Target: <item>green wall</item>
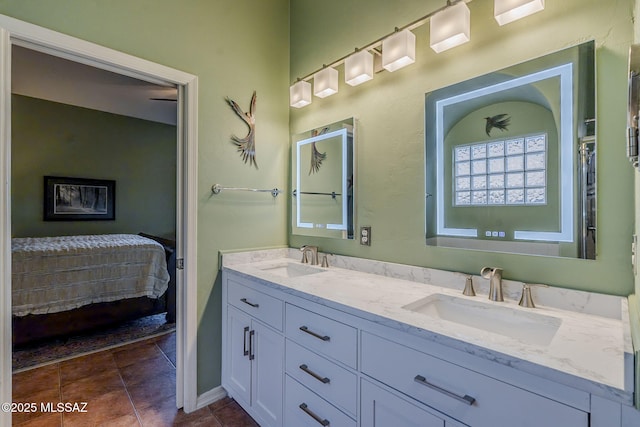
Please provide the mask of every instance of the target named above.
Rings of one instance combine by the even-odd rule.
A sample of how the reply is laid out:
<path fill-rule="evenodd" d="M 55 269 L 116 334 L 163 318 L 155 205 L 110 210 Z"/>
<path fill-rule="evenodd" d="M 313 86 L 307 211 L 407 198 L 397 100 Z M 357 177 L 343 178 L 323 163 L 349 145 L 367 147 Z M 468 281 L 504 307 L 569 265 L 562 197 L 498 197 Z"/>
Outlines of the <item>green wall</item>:
<path fill-rule="evenodd" d="M 74 0 L 0 0 L 0 13 L 45 27 L 199 76 L 198 182 L 198 284 L 187 284 L 198 288 L 198 392 L 203 393 L 220 384 L 221 297 L 218 250 L 281 245 L 287 244 L 287 227 L 286 198 L 254 193 L 223 193 L 212 197 L 210 189 L 212 185 L 288 188 L 289 131 L 288 127 L 289 47 L 289 0 L 187 0 L 178 2 L 170 0 L 120 0 L 98 1 Z M 247 130 L 223 99 L 228 95 L 247 110 L 253 89 L 257 91 L 256 122 L 256 145 L 259 170 L 244 164 L 230 140 L 231 133 L 240 135 Z"/>
<path fill-rule="evenodd" d="M 471 42 L 439 54 L 434 53 L 428 46 L 429 24 L 416 29 L 417 59 L 415 64 L 392 73 L 384 72 L 375 75 L 373 80 L 353 88 L 341 82 L 338 94 L 324 99 L 314 98 L 313 103 L 302 109 L 291 109 L 290 126 L 292 135 L 349 116 L 357 117 L 357 127 L 356 226 L 372 225 L 372 247 L 360 246 L 357 242 L 290 235 L 290 245 L 315 244 L 329 252 L 478 274 L 483 265 L 503 266 L 506 278 L 627 296 L 634 289 L 630 260 L 630 243 L 634 228 L 633 209 L 633 173 L 625 156 L 625 122 L 627 55 L 634 31 L 632 19 L 635 1 L 627 0 L 612 3 L 599 0 L 548 1 L 544 11 L 502 27 L 493 19 L 493 1 L 475 0 L 468 4 L 471 11 Z M 578 44 L 595 39 L 596 53 L 598 139 L 598 236 L 596 261 L 471 251 L 424 246 L 424 93 Z M 392 4 L 384 0 L 326 0 L 322 2 L 291 0 L 291 82 L 348 53 L 441 6 L 444 2 L 431 0 L 397 0 Z"/>
<path fill-rule="evenodd" d="M 160 236 L 173 237 L 175 233 L 176 181 L 176 127 L 17 95 L 12 96 L 12 237 L 115 233 L 133 233 L 144 232 Z M 99 179 L 112 179 L 116 181 L 116 221 L 97 221 L 43 222 L 43 179 L 45 175 Z"/>

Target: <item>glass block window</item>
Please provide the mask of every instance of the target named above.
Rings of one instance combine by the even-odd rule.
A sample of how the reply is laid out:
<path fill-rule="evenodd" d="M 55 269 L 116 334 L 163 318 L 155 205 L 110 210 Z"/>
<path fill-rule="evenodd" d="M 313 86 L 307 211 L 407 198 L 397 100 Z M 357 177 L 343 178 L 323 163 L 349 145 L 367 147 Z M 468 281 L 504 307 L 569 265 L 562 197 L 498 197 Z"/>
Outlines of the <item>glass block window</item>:
<path fill-rule="evenodd" d="M 546 133 L 509 139 L 508 140 L 457 146 L 453 148 L 454 172 L 454 206 L 526 205 L 546 205 L 547 188 L 546 184 L 547 166 L 547 146 Z"/>

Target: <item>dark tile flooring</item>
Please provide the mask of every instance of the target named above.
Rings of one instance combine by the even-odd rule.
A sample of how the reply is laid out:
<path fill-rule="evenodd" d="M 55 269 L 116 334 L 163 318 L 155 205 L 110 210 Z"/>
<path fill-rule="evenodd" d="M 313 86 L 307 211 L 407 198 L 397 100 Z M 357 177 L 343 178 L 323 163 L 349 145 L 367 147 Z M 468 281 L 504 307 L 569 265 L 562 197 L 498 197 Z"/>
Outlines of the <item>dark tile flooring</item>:
<path fill-rule="evenodd" d="M 32 413 L 18 412 L 13 414 L 13 425 L 23 427 L 120 426 L 124 427 L 137 426 L 197 426 L 228 427 L 258 426 L 232 398 L 225 398 L 190 414 L 175 408 L 176 369 L 175 364 L 175 333 L 173 333 L 131 344 L 13 374 L 13 402 L 35 403 L 38 410 Z M 58 402 L 69 403 L 86 402 L 86 412 L 41 412 L 41 403 L 52 403 L 54 407 Z"/>

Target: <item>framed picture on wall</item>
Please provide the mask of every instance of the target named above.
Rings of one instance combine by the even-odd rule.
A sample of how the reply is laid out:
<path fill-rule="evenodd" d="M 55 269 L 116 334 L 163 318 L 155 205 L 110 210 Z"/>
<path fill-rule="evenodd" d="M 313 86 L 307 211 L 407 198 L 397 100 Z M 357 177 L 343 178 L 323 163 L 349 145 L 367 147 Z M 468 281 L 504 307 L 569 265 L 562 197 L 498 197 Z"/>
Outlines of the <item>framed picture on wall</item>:
<path fill-rule="evenodd" d="M 44 176 L 44 221 L 115 220 L 115 180 L 104 180 L 80 178 Z"/>

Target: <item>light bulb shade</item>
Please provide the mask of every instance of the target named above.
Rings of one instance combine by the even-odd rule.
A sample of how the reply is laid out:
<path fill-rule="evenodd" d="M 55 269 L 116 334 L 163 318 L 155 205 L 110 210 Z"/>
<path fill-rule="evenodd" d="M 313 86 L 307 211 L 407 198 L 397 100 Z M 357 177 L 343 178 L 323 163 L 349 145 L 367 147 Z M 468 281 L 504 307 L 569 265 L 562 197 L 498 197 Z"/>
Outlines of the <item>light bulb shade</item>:
<path fill-rule="evenodd" d="M 301 80 L 290 86 L 290 106 L 296 108 L 300 108 L 308 105 L 312 102 L 311 93 L 311 84 L 305 81 Z"/>
<path fill-rule="evenodd" d="M 470 40 L 470 11 L 466 4 L 462 1 L 433 15 L 430 21 L 430 45 L 432 49 L 438 53 L 457 46 Z"/>
<path fill-rule="evenodd" d="M 362 50 L 355 53 L 345 59 L 345 82 L 351 86 L 355 86 L 365 82 L 373 78 L 373 55 L 366 50 Z"/>
<path fill-rule="evenodd" d="M 545 0 L 495 0 L 494 5 L 494 17 L 501 26 L 540 11 L 544 9 L 545 5 Z"/>
<path fill-rule="evenodd" d="M 331 95 L 337 93 L 338 89 L 338 72 L 336 69 L 328 67 L 323 69 L 315 74 L 314 75 L 314 93 L 317 97 L 324 98 Z"/>
<path fill-rule="evenodd" d="M 405 29 L 405 30 L 397 32 L 383 40 L 382 45 L 382 67 L 388 71 L 392 72 L 415 62 L 416 36 L 410 31 Z"/>

